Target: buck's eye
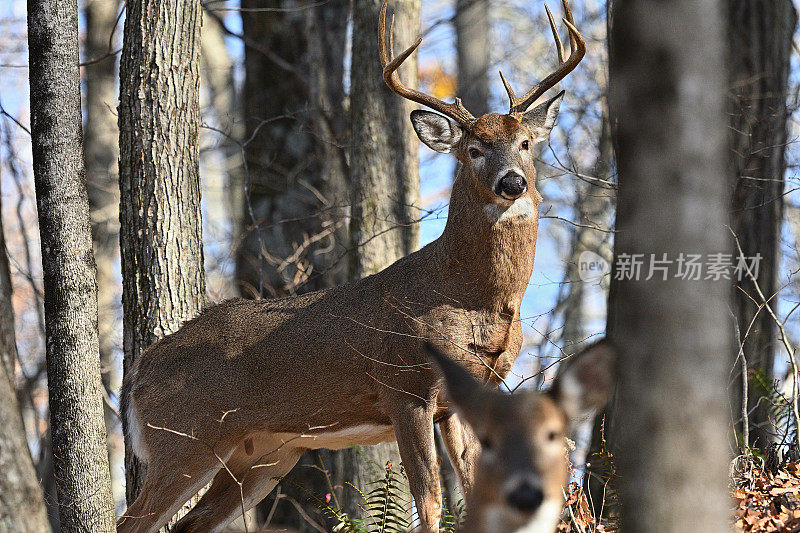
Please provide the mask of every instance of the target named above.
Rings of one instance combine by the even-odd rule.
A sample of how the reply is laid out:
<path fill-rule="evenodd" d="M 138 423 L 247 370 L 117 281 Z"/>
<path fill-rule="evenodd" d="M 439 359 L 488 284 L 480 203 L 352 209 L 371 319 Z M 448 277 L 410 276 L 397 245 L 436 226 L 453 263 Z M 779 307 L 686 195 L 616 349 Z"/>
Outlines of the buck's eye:
<path fill-rule="evenodd" d="M 476 159 L 482 156 L 483 155 L 481 151 L 475 148 L 470 148 L 469 150 L 469 154 L 472 159 Z"/>
<path fill-rule="evenodd" d="M 529 149 L 529 142 L 528 140 L 524 140 L 521 144 L 521 150 L 526 151 Z"/>
<path fill-rule="evenodd" d="M 483 437 L 485 438 L 480 438 L 479 441 L 481 446 L 484 451 L 488 451 L 492 449 L 492 444 L 491 439 Z"/>

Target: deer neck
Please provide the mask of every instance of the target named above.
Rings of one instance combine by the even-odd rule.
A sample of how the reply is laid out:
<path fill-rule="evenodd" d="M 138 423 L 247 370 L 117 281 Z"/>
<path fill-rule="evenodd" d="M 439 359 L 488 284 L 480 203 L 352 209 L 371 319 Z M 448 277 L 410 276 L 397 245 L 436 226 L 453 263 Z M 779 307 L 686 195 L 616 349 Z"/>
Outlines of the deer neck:
<path fill-rule="evenodd" d="M 461 169 L 453 186 L 447 224 L 440 240 L 445 271 L 459 279 L 472 298 L 486 301 L 506 310 L 510 302 L 518 306 L 529 282 L 533 267 L 538 225 L 538 193 L 534 191 L 509 206 L 501 206 L 482 196 L 477 187 L 468 183 L 471 179 Z"/>

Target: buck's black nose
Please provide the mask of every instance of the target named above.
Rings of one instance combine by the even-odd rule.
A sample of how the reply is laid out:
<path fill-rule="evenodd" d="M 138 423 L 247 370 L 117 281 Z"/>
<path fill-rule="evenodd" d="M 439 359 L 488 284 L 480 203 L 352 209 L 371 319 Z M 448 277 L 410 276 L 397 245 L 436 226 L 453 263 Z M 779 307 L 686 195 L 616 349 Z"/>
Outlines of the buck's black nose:
<path fill-rule="evenodd" d="M 507 503 L 513 508 L 523 512 L 532 512 L 539 508 L 544 498 L 543 491 L 527 482 L 523 482 L 507 495 Z"/>
<path fill-rule="evenodd" d="M 510 199 L 515 199 L 525 193 L 527 189 L 527 183 L 525 177 L 513 171 L 510 171 L 499 180 L 495 188 L 495 193 Z"/>

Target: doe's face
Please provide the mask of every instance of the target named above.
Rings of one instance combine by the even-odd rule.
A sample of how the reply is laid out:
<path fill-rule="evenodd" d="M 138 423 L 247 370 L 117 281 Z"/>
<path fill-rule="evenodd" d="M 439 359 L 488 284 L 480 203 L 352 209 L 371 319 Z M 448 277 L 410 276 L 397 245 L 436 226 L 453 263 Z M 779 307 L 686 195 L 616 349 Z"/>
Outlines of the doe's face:
<path fill-rule="evenodd" d="M 482 116 L 467 130 L 442 115 L 426 111 L 413 111 L 411 117 L 415 130 L 421 141 L 434 150 L 444 153 L 453 153 L 462 164 L 466 172 L 481 189 L 481 193 L 494 203 L 507 206 L 523 196 L 530 195 L 539 200 L 539 196 L 535 189 L 535 169 L 533 159 L 533 145 L 547 139 L 555 122 L 563 96 L 563 92 L 523 114 L 502 114 L 490 113 Z"/>
<path fill-rule="evenodd" d="M 539 518 L 549 524 L 559 516 L 563 503 L 562 491 L 568 481 L 565 439 L 568 426 L 566 413 L 553 399 L 546 395 L 527 392 L 512 397 L 496 392 L 492 398 L 487 398 L 486 412 L 478 417 L 461 410 L 481 443 L 481 452 L 476 471 L 474 499 L 480 500 L 482 505 L 492 511 L 504 524 L 519 527 Z"/>
<path fill-rule="evenodd" d="M 468 513 L 478 507 L 482 518 L 491 524 L 484 524 L 483 531 L 523 531 L 552 532 L 561 513 L 568 476 L 566 437 L 574 421 L 586 418 L 604 405 L 613 385 L 613 362 L 617 353 L 607 341 L 599 341 L 573 357 L 565 364 L 550 390 L 542 394 L 530 390 L 509 395 L 482 385 L 463 366 L 431 346 L 427 346 L 428 355 L 438 366 L 444 381 L 447 399 L 473 431 L 481 445 L 472 494 L 468 497 Z"/>

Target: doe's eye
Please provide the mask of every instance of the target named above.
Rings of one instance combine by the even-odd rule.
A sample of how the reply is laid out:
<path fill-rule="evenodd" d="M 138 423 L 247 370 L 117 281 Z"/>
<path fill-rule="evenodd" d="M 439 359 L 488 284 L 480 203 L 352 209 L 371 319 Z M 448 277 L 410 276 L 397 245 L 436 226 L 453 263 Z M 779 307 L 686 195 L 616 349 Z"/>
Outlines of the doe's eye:
<path fill-rule="evenodd" d="M 469 150 L 469 154 L 472 159 L 476 159 L 482 156 L 482 152 L 479 150 L 475 148 L 470 148 Z"/>
<path fill-rule="evenodd" d="M 527 151 L 529 148 L 529 142 L 528 140 L 524 140 L 521 144 L 521 150 Z"/>
<path fill-rule="evenodd" d="M 558 437 L 558 433 L 555 431 L 549 431 L 547 435 L 547 440 L 551 442 L 555 441 Z"/>

